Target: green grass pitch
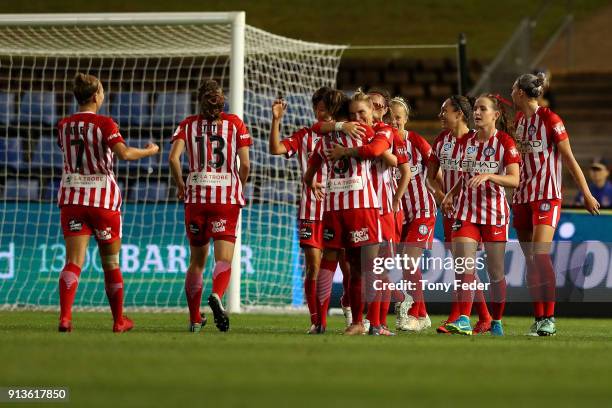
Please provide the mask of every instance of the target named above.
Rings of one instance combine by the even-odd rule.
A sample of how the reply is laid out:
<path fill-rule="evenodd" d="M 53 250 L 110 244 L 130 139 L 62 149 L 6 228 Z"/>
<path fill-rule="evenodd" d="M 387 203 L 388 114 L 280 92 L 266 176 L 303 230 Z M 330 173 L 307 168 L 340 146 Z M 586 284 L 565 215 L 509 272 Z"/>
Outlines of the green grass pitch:
<path fill-rule="evenodd" d="M 74 332 L 56 333 L 56 314 L 44 312 L 2 312 L 0 317 L 0 386 L 61 386 L 70 388 L 70 406 L 77 407 L 235 407 L 401 406 L 569 406 L 609 406 L 612 396 L 612 323 L 608 320 L 559 318 L 558 335 L 553 338 L 529 338 L 522 335 L 531 323 L 529 318 L 516 317 L 504 320 L 507 336 L 503 338 L 437 335 L 433 329 L 421 334 L 400 334 L 394 338 L 342 336 L 342 319 L 332 316 L 328 333 L 320 336 L 305 336 L 307 318 L 302 315 L 233 315 L 231 332 L 221 333 L 210 323 L 199 335 L 186 332 L 186 314 L 130 314 L 137 325 L 132 332 L 116 335 L 111 332 L 110 314 L 76 312 L 74 318 Z M 434 324 L 442 318 L 435 315 L 432 320 Z"/>

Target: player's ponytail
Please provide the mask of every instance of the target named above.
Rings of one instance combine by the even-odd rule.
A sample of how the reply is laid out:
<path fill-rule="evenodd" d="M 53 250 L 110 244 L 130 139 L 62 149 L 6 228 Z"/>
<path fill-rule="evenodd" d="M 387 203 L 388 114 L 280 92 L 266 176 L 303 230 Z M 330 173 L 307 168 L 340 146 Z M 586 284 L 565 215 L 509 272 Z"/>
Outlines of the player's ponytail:
<path fill-rule="evenodd" d="M 525 92 L 526 95 L 530 98 L 538 98 L 542 96 L 548 84 L 548 80 L 544 72 L 540 72 L 536 75 L 530 74 L 524 74 L 518 77 L 516 81 L 516 84 L 519 89 Z"/>
<path fill-rule="evenodd" d="M 362 102 L 366 103 L 372 110 L 374 108 L 373 103 L 369 95 L 364 92 L 361 88 L 358 88 L 353 95 L 351 99 L 351 101 L 356 102 Z"/>
<path fill-rule="evenodd" d="M 512 110 L 512 103 L 508 100 L 498 94 L 487 94 L 479 96 L 491 100 L 494 110 L 500 112 L 500 115 L 495 124 L 497 129 L 501 130 L 509 135 L 514 139 L 514 123 L 511 110 Z"/>
<path fill-rule="evenodd" d="M 96 77 L 92 75 L 81 73 L 77 73 L 73 81 L 73 93 L 79 105 L 84 105 L 92 101 L 92 99 L 99 89 L 100 83 Z"/>
<path fill-rule="evenodd" d="M 201 115 L 208 120 L 217 120 L 222 112 L 225 104 L 225 99 L 222 90 L 216 81 L 212 80 L 205 80 L 198 90 L 198 101 Z"/>

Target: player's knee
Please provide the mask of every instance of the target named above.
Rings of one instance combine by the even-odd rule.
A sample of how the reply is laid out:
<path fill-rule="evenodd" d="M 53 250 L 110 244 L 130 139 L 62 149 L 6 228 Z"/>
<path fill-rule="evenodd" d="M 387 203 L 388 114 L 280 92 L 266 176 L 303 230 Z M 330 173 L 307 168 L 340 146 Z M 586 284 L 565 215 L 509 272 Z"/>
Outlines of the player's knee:
<path fill-rule="evenodd" d="M 103 255 L 101 256 L 102 266 L 105 271 L 119 268 L 119 254 L 117 253 L 115 254 Z"/>

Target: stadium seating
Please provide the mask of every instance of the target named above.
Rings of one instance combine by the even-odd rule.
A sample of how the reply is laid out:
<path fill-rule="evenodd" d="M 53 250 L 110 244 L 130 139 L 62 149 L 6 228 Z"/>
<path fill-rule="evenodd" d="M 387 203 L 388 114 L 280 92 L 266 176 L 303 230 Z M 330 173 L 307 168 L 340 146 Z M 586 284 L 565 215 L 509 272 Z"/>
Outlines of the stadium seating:
<path fill-rule="evenodd" d="M 141 126 L 146 124 L 150 117 L 151 108 L 150 104 L 149 93 L 145 92 L 120 92 L 113 95 L 110 112 L 112 117 L 122 125 L 137 126 Z"/>
<path fill-rule="evenodd" d="M 15 109 L 15 94 L 7 92 L 0 92 L 0 125 L 11 125 L 14 123 L 16 114 Z"/>
<path fill-rule="evenodd" d="M 31 167 L 50 170 L 61 174 L 63 166 L 63 155 L 55 140 L 50 137 L 43 137 L 33 149 L 31 163 Z"/>
<path fill-rule="evenodd" d="M 176 125 L 187 116 L 194 112 L 193 105 L 191 101 L 191 93 L 179 93 L 165 92 L 157 94 L 153 110 L 153 123 L 157 125 Z"/>
<path fill-rule="evenodd" d="M 57 200 L 57 196 L 60 184 L 60 178 L 52 178 L 54 179 L 46 180 L 43 184 L 41 191 L 41 200 L 48 202 L 54 202 Z"/>
<path fill-rule="evenodd" d="M 129 201 L 144 202 L 149 202 L 166 201 L 168 198 L 168 183 L 161 181 L 138 181 L 130 187 L 128 197 Z"/>
<path fill-rule="evenodd" d="M 3 194 L 4 200 L 34 201 L 39 200 L 39 180 L 35 179 L 19 179 L 11 178 L 6 181 Z"/>
<path fill-rule="evenodd" d="M 14 171 L 18 171 L 27 169 L 27 165 L 24 161 L 23 148 L 22 150 L 21 140 L 17 138 L 0 138 L 0 168 L 2 169 L 7 168 Z"/>
<path fill-rule="evenodd" d="M 48 126 L 55 126 L 58 118 L 57 115 L 56 94 L 52 92 L 27 92 L 22 95 L 20 103 L 19 118 L 20 123 L 35 126 L 45 125 Z"/>

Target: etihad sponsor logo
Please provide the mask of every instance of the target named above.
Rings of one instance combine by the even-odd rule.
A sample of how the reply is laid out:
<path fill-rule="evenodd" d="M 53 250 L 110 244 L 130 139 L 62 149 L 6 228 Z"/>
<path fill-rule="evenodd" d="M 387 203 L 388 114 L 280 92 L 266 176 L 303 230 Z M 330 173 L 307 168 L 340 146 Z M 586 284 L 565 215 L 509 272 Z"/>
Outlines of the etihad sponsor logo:
<path fill-rule="evenodd" d="M 440 161 L 440 168 L 444 170 L 445 171 L 451 170 L 456 171 L 461 171 L 461 159 L 447 158 L 441 158 Z"/>
<path fill-rule="evenodd" d="M 529 154 L 538 152 L 542 152 L 544 150 L 542 141 L 538 140 L 517 140 L 517 147 L 518 151 L 522 154 Z"/>
<path fill-rule="evenodd" d="M 361 229 L 356 231 L 350 231 L 349 233 L 350 237 L 350 241 L 353 243 L 358 243 L 367 241 L 370 239 L 369 235 L 369 231 L 367 227 L 365 227 Z"/>
<path fill-rule="evenodd" d="M 497 161 L 475 160 L 462 160 L 462 169 L 467 172 L 484 173 L 495 174 L 499 172 L 500 165 Z"/>
<path fill-rule="evenodd" d="M 227 220 L 225 219 L 221 219 L 216 221 L 211 221 L 211 225 L 212 227 L 211 229 L 212 233 L 226 232 L 226 228 Z"/>

